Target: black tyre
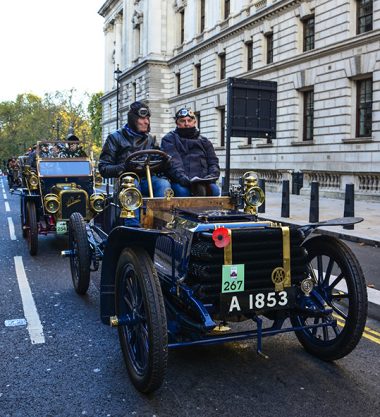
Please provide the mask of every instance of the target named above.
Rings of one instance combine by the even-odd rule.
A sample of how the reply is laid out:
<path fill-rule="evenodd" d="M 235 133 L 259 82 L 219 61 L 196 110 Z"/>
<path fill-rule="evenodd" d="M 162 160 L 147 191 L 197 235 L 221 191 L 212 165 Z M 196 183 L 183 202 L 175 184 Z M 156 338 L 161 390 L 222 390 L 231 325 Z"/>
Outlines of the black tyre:
<path fill-rule="evenodd" d="M 38 251 L 38 230 L 37 217 L 36 204 L 31 201 L 27 201 L 26 206 L 26 227 L 27 225 L 26 233 L 28 248 L 30 255 L 35 256 Z"/>
<path fill-rule="evenodd" d="M 337 325 L 332 325 L 325 327 L 297 331 L 296 335 L 306 351 L 325 361 L 331 361 L 339 359 L 350 353 L 357 345 L 362 335 L 366 322 L 368 302 L 365 280 L 360 265 L 349 247 L 336 238 L 328 236 L 318 236 L 308 240 L 302 245 L 307 249 L 311 275 L 317 281 L 314 289 L 317 293 L 334 312 L 326 317 L 309 317 L 305 314 L 296 316 L 292 321 L 294 326 L 328 323 L 336 320 Z"/>
<path fill-rule="evenodd" d="M 115 305 L 116 315 L 121 318 L 127 315 L 131 318 L 131 323 L 126 325 L 119 325 L 118 330 L 121 347 L 128 372 L 134 386 L 143 393 L 153 392 L 160 387 L 164 379 L 166 371 L 168 346 L 166 317 L 164 303 L 160 285 L 155 268 L 150 257 L 142 248 L 125 248 L 121 254 L 117 265 L 116 278 Z"/>
<path fill-rule="evenodd" d="M 85 221 L 80 213 L 75 212 L 70 216 L 69 225 L 69 248 L 72 252 L 72 256 L 70 256 L 70 266 L 72 279 L 75 290 L 78 294 L 83 295 L 87 293 L 90 281 L 90 267 L 91 259 L 90 248 L 87 236 L 86 225 Z"/>
<path fill-rule="evenodd" d="M 20 198 L 20 215 L 21 219 L 20 220 L 21 224 L 22 236 L 23 238 L 27 238 L 28 233 L 27 232 L 25 221 L 24 222 L 25 216 L 25 202 L 23 198 Z"/>

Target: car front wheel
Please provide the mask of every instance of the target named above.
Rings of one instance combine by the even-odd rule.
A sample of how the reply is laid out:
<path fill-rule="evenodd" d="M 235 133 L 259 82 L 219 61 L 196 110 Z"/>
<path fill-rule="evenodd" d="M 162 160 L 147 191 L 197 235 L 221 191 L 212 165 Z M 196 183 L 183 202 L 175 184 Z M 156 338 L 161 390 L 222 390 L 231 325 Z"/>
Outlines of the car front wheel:
<path fill-rule="evenodd" d="M 119 338 L 125 362 L 131 381 L 138 390 L 145 393 L 152 392 L 159 388 L 163 382 L 166 371 L 168 345 L 166 316 L 162 292 L 155 268 L 151 259 L 145 250 L 138 248 L 125 248 L 121 254 L 117 265 L 116 276 L 115 307 L 116 315 L 127 324 L 119 324 L 118 328 Z"/>

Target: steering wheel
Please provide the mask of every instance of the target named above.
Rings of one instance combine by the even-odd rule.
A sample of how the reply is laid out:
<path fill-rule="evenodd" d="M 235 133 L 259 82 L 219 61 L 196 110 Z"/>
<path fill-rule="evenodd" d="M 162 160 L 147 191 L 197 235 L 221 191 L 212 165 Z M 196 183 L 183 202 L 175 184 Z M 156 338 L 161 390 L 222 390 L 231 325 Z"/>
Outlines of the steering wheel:
<path fill-rule="evenodd" d="M 131 153 L 126 159 L 126 164 L 131 164 L 131 171 L 145 171 L 145 167 L 149 166 L 151 172 L 157 172 L 162 171 L 166 164 L 171 158 L 168 154 L 160 150 L 154 149 L 150 149 L 146 150 L 142 150 Z"/>

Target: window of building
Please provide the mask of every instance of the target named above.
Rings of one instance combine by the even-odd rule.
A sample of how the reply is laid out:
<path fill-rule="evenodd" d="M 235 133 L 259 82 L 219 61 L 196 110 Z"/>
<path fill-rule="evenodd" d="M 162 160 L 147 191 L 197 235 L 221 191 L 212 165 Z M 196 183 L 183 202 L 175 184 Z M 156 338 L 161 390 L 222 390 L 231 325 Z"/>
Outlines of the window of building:
<path fill-rule="evenodd" d="M 132 102 L 136 101 L 136 82 L 132 82 L 132 92 L 131 96 L 132 98 Z"/>
<path fill-rule="evenodd" d="M 226 54 L 224 53 L 219 55 L 219 71 L 220 79 L 225 79 L 226 77 Z"/>
<path fill-rule="evenodd" d="M 202 33 L 204 31 L 205 27 L 205 0 L 200 0 L 200 33 Z"/>
<path fill-rule="evenodd" d="M 308 51 L 314 49 L 314 45 L 315 25 L 315 21 L 314 16 L 312 16 L 308 18 L 303 20 L 303 52 Z"/>
<path fill-rule="evenodd" d="M 248 137 L 247 140 L 247 145 L 252 145 L 252 137 Z"/>
<path fill-rule="evenodd" d="M 357 95 L 356 128 L 356 137 L 368 137 L 372 135 L 372 101 L 373 87 L 372 78 L 365 79 L 357 80 Z"/>
<path fill-rule="evenodd" d="M 268 64 L 273 63 L 273 33 L 270 33 L 265 36 L 266 42 L 266 63 Z"/>
<path fill-rule="evenodd" d="M 180 44 L 182 45 L 184 42 L 184 26 L 185 22 L 184 20 L 185 10 L 183 9 L 179 12 L 180 18 Z"/>
<path fill-rule="evenodd" d="M 195 82 L 195 88 L 197 88 L 201 87 L 201 64 L 196 64 L 195 66 L 194 64 L 195 76 L 194 78 Z"/>
<path fill-rule="evenodd" d="M 176 91 L 177 95 L 180 95 L 181 93 L 181 76 L 179 72 L 175 74 L 176 82 Z"/>
<path fill-rule="evenodd" d="M 225 135 L 226 131 L 225 126 L 225 107 L 223 106 L 218 109 L 219 117 L 218 116 L 219 122 L 219 126 L 220 138 L 219 143 L 221 147 L 224 147 L 225 145 Z"/>
<path fill-rule="evenodd" d="M 253 42 L 251 41 L 245 43 L 246 51 L 246 63 L 247 71 L 248 71 L 252 70 L 253 66 Z"/>
<path fill-rule="evenodd" d="M 314 118 L 314 90 L 312 89 L 303 92 L 303 141 L 313 140 Z"/>
<path fill-rule="evenodd" d="M 227 19 L 229 17 L 230 13 L 230 0 L 224 0 L 224 19 Z"/>
<path fill-rule="evenodd" d="M 367 32 L 373 30 L 373 0 L 357 0 L 357 33 L 359 34 Z"/>

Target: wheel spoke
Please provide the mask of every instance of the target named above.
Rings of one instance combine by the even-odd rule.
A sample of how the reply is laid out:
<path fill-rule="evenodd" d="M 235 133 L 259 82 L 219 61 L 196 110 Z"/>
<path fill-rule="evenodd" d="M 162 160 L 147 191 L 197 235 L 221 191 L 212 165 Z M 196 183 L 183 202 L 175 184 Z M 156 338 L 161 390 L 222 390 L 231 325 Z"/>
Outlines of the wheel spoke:
<path fill-rule="evenodd" d="M 347 320 L 348 316 L 348 314 L 347 314 L 339 308 L 336 304 L 332 303 L 331 302 L 331 306 L 336 314 L 337 314 L 345 320 Z"/>
<path fill-rule="evenodd" d="M 323 284 L 323 262 L 322 255 L 318 255 L 320 256 L 317 256 L 317 261 L 318 279 L 318 284 L 321 285 Z"/>
<path fill-rule="evenodd" d="M 128 308 L 128 312 L 131 312 L 133 310 L 133 306 L 131 302 L 130 298 L 128 298 L 126 294 L 124 294 L 123 299 Z"/>
<path fill-rule="evenodd" d="M 134 281 L 136 281 L 133 279 L 134 275 L 132 272 L 126 279 L 126 297 L 129 297 L 130 302 L 132 310 L 136 305 L 136 297 Z"/>
<path fill-rule="evenodd" d="M 312 332 L 313 336 L 316 336 L 318 329 L 316 326 L 315 328 L 312 328 L 311 334 Z M 319 320 L 320 319 L 316 317 L 315 319 L 314 317 L 313 323 L 314 325 L 318 324 Z"/>
<path fill-rule="evenodd" d="M 328 264 L 325 275 L 324 280 L 324 284 L 328 283 L 330 278 L 332 269 L 335 262 L 333 258 L 330 258 Z"/>
<path fill-rule="evenodd" d="M 336 286 L 344 277 L 344 275 L 342 271 L 328 287 L 328 290 L 331 291 L 332 291 L 332 289 L 336 287 Z"/>
<path fill-rule="evenodd" d="M 323 336 L 323 340 L 325 341 L 329 341 L 329 338 L 328 327 L 324 327 L 322 328 Z M 326 320 L 323 319 L 322 322 L 324 324 L 326 324 Z"/>
<path fill-rule="evenodd" d="M 136 342 L 138 353 L 138 357 L 140 364 L 141 367 L 144 367 L 147 362 L 148 358 L 148 345 L 147 332 L 145 328 L 145 326 L 140 323 L 137 327 L 138 327 L 137 339 Z"/>
<path fill-rule="evenodd" d="M 340 332 L 340 331 L 337 325 L 332 325 L 332 328 L 336 336 L 339 336 Z"/>

